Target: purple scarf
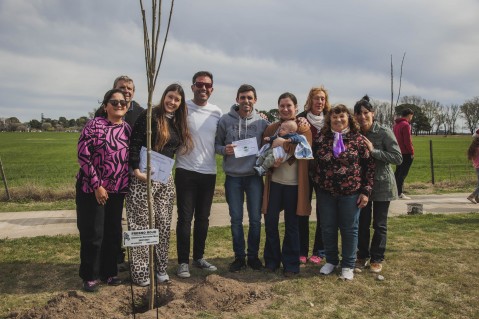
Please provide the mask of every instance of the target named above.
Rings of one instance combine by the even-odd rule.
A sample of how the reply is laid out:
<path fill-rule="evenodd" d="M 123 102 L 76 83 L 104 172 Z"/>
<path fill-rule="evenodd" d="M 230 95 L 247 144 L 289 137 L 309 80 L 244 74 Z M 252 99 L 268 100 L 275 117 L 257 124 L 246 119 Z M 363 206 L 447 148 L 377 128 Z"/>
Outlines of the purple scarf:
<path fill-rule="evenodd" d="M 349 132 L 349 129 L 346 129 L 341 132 L 341 133 L 333 131 L 334 135 L 333 148 L 333 154 L 335 158 L 338 158 L 340 154 L 346 150 L 346 148 L 343 142 L 343 138 L 342 137 L 343 133 L 345 133 Z"/>

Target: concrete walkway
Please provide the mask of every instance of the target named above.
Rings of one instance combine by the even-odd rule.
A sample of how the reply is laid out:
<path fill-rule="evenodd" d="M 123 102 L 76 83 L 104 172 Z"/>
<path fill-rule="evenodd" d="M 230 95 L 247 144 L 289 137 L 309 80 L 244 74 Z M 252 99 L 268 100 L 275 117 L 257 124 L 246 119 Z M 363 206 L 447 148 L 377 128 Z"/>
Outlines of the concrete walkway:
<path fill-rule="evenodd" d="M 0 239 L 10 238 L 31 237 L 40 236 L 44 235 L 48 236 L 68 234 L 78 234 L 76 223 L 76 215 L 75 210 L 67 210 L 65 211 L 40 211 L 22 212 L 0 213 Z M 418 203 L 423 204 L 423 210 L 425 214 L 439 214 L 479 212 L 479 204 L 476 205 L 469 202 L 466 198 L 469 193 L 453 193 L 441 195 L 423 195 L 411 196 L 412 200 L 401 200 L 393 201 L 390 207 L 389 216 L 407 215 L 407 204 L 414 203 Z M 230 224 L 229 218 L 228 207 L 226 203 L 215 203 L 212 208 L 210 220 L 210 226 L 226 226 Z M 172 229 L 176 228 L 176 206 L 173 213 L 173 218 Z M 315 214 L 313 213 L 310 220 L 312 221 L 316 220 Z M 247 216 L 245 216 L 245 223 L 247 223 Z M 126 225 L 125 219 L 123 224 Z M 313 200 L 313 208 L 315 204 Z"/>

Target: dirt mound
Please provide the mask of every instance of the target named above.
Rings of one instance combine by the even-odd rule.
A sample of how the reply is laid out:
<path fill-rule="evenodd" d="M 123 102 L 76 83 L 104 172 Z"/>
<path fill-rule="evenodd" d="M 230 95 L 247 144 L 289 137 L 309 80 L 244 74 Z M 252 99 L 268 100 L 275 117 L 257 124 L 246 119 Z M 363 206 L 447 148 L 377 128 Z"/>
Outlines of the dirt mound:
<path fill-rule="evenodd" d="M 203 278 L 191 278 L 187 280 L 174 280 L 168 285 L 163 284 L 158 286 L 157 302 L 159 306 L 158 311 L 160 318 L 184 318 L 196 317 L 197 311 L 205 311 L 223 317 L 230 317 L 234 314 L 252 314 L 256 313 L 270 304 L 272 297 L 271 284 L 247 283 L 213 274 Z M 12 313 L 6 318 L 25 319 L 38 319 L 42 318 L 57 319 L 66 318 L 70 319 L 103 318 L 116 319 L 133 318 L 133 313 L 131 305 L 131 289 L 128 284 L 115 287 L 104 286 L 96 293 L 85 293 L 81 291 L 71 291 L 59 294 L 50 300 L 46 305 L 37 307 L 21 313 Z M 148 307 L 148 288 L 134 287 L 134 291 L 136 310 L 136 318 L 144 319 L 149 318 L 156 318 L 157 309 L 146 311 Z"/>
<path fill-rule="evenodd" d="M 237 311 L 242 309 L 247 305 L 251 304 L 258 300 L 263 300 L 271 297 L 271 293 L 266 289 L 257 284 L 247 284 L 231 279 L 226 279 L 216 275 L 211 275 L 206 278 L 205 283 L 201 283 L 195 286 L 186 294 L 185 298 L 196 310 L 211 310 L 224 312 L 227 311 Z"/>

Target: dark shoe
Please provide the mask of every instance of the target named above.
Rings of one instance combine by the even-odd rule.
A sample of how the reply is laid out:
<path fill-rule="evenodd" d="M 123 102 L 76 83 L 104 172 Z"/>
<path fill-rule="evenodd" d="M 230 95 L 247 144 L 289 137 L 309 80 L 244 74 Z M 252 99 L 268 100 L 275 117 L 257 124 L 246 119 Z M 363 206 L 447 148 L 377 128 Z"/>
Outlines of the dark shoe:
<path fill-rule="evenodd" d="M 354 272 L 359 273 L 360 273 L 364 270 L 366 266 L 367 260 L 366 258 L 357 258 L 355 262 Z"/>
<path fill-rule="evenodd" d="M 277 268 L 270 268 L 266 266 L 264 268 L 265 272 L 270 273 L 277 273 L 275 272 L 279 269 Z"/>
<path fill-rule="evenodd" d="M 129 270 L 129 264 L 128 262 L 124 262 L 122 263 L 121 263 L 117 265 L 119 273 L 120 272 L 124 272 Z"/>
<path fill-rule="evenodd" d="M 263 269 L 263 265 L 259 258 L 257 257 L 251 257 L 253 258 L 248 258 L 247 263 L 248 266 L 254 270 L 255 270 L 259 271 Z"/>
<path fill-rule="evenodd" d="M 105 283 L 110 286 L 117 286 L 121 284 L 122 284 L 122 282 L 120 278 L 116 276 L 112 277 L 110 277 L 106 279 L 102 280 Z"/>
<path fill-rule="evenodd" d="M 298 273 L 296 272 L 287 271 L 283 271 L 283 275 L 288 278 L 291 277 L 298 275 Z"/>
<path fill-rule="evenodd" d="M 232 272 L 238 272 L 246 268 L 245 258 L 235 258 L 235 259 L 229 266 L 229 271 Z"/>
<path fill-rule="evenodd" d="M 99 282 L 98 280 L 95 280 L 91 281 L 83 281 L 83 290 L 87 292 L 95 292 L 98 290 Z"/>
<path fill-rule="evenodd" d="M 477 201 L 475 200 L 475 196 L 473 192 L 472 194 L 470 194 L 467 198 L 471 203 L 476 204 L 477 204 Z"/>

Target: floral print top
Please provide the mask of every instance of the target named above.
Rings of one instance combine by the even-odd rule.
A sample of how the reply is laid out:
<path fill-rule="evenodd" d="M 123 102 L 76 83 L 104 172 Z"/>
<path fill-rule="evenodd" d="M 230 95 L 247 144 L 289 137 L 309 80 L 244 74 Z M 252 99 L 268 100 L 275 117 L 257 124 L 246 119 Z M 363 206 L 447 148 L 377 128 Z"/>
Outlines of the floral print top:
<path fill-rule="evenodd" d="M 356 193 L 360 193 L 369 197 L 371 193 L 373 184 L 375 168 L 375 162 L 368 149 L 361 134 L 350 132 L 343 134 L 343 140 L 346 150 L 339 154 L 338 158 L 334 157 L 333 152 L 333 146 L 334 136 L 332 132 L 325 133 L 317 136 L 313 143 L 313 151 L 316 164 L 313 169 L 313 181 L 318 185 L 321 190 L 331 193 L 333 195 L 351 195 Z"/>
<path fill-rule="evenodd" d="M 83 192 L 88 193 L 94 192 L 98 187 L 102 186 L 110 193 L 127 193 L 129 180 L 128 175 L 128 164 L 129 142 L 131 132 L 131 128 L 125 121 L 121 124 L 113 124 L 105 118 L 101 117 L 97 117 L 87 122 L 81 133 L 78 143 L 78 161 L 80 165 L 80 170 L 77 177 Z"/>

